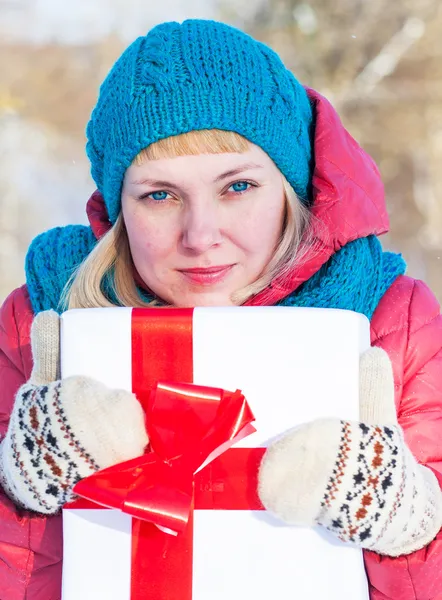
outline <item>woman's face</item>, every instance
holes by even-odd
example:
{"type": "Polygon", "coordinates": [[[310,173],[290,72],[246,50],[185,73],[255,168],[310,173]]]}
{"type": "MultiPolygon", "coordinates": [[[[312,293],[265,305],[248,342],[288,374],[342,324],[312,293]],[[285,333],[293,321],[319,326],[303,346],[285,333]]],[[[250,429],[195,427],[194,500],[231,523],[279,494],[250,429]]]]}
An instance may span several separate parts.
{"type": "Polygon", "coordinates": [[[132,255],[136,269],[148,288],[156,295],[173,305],[181,307],[232,305],[232,294],[256,281],[272,257],[281,235],[285,209],[285,197],[282,177],[274,163],[258,146],[250,144],[250,150],[244,153],[204,154],[144,161],[141,165],[132,165],[126,172],[122,193],[122,209],[132,255]]]}

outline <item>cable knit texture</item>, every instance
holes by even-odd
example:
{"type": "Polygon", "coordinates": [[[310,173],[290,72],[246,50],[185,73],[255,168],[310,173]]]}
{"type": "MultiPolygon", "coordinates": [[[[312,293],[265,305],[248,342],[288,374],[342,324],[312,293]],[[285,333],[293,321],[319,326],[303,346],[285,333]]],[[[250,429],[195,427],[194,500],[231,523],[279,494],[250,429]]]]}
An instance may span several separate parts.
{"type": "Polygon", "coordinates": [[[302,425],[287,433],[271,445],[264,456],[259,475],[259,494],[265,507],[286,522],[303,526],[322,525],[341,540],[389,556],[408,554],[424,547],[434,539],[442,526],[442,493],[435,475],[430,469],[417,463],[406,444],[395,414],[393,377],[388,356],[380,348],[373,348],[364,354],[361,360],[360,391],[360,415],[365,422],[352,422],[335,419],[321,419],[302,425]]]}
{"type": "Polygon", "coordinates": [[[92,175],[105,200],[111,222],[115,222],[120,210],[121,187],[125,171],[139,152],[150,144],[163,138],[201,129],[219,129],[237,132],[262,148],[274,161],[302,200],[309,201],[312,167],[312,108],[305,89],[284,66],[277,54],[268,47],[240,31],[223,23],[201,20],[187,20],[181,24],[174,22],[161,24],[131,44],[115,64],[101,87],[99,98],[87,128],[87,151],[91,164],[92,175]]]}

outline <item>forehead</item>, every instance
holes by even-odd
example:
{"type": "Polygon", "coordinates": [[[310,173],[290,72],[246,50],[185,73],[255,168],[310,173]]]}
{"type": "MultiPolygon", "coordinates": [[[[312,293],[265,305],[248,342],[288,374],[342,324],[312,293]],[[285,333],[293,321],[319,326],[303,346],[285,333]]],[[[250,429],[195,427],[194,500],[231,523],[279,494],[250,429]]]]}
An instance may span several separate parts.
{"type": "Polygon", "coordinates": [[[257,170],[264,172],[278,173],[277,167],[264,151],[256,145],[251,144],[247,152],[235,153],[228,152],[222,153],[189,155],[151,160],[145,160],[140,164],[132,164],[127,170],[125,179],[130,183],[138,182],[142,178],[172,179],[177,180],[197,178],[207,180],[214,180],[225,172],[237,169],[257,170]]]}

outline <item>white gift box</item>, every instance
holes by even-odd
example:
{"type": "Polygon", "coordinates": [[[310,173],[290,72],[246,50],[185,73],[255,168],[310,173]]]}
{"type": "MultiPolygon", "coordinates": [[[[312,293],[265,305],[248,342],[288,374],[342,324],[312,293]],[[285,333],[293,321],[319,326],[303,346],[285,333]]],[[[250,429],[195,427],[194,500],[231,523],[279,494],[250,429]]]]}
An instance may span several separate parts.
{"type": "MultiPolygon", "coordinates": [[[[272,438],[297,425],[318,418],[358,419],[359,356],[370,344],[369,321],[360,314],[342,310],[275,307],[229,307],[225,308],[196,308],[193,312],[193,380],[195,384],[242,391],[255,415],[256,432],[237,443],[236,447],[266,447],[272,438]]],[[[302,528],[284,525],[264,511],[230,510],[194,510],[192,600],[259,600],[299,598],[303,600],[367,600],[368,589],[361,551],[341,542],[321,528],[302,528]]],[[[131,551],[132,516],[108,509],[66,508],[63,512],[64,552],[62,600],[131,600],[131,551]]],[[[131,331],[132,308],[106,308],[68,311],[62,315],[61,346],[62,376],[85,375],[96,378],[111,387],[132,390],[131,331]]]]}

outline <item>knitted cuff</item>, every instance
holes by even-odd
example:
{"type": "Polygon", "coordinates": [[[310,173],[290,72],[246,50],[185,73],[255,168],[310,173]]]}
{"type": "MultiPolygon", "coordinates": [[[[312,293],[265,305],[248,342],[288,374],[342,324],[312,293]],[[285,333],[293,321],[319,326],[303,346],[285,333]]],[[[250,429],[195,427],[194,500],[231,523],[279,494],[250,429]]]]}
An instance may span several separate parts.
{"type": "Polygon", "coordinates": [[[397,413],[395,403],[395,396],[394,379],[392,365],[388,355],[383,349],[375,347],[371,347],[361,355],[359,369],[359,418],[362,423],[378,425],[380,423],[387,425],[397,425],[397,413]]]}
{"type": "Polygon", "coordinates": [[[100,383],[85,377],[74,377],[39,387],[29,383],[22,386],[17,394],[6,437],[0,445],[0,477],[2,486],[13,501],[27,509],[46,514],[56,513],[64,504],[73,498],[72,489],[79,480],[102,468],[141,455],[148,441],[144,425],[144,415],[140,405],[133,394],[120,390],[110,390],[100,383]]]}
{"type": "Polygon", "coordinates": [[[31,331],[31,341],[33,361],[33,368],[29,382],[38,385],[43,385],[60,379],[60,319],[58,314],[53,310],[39,312],[33,321],[31,331]]]}

